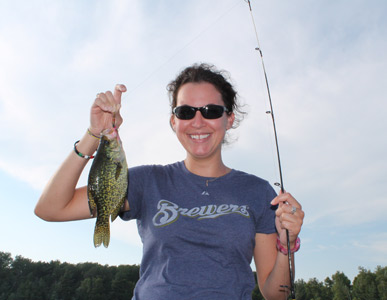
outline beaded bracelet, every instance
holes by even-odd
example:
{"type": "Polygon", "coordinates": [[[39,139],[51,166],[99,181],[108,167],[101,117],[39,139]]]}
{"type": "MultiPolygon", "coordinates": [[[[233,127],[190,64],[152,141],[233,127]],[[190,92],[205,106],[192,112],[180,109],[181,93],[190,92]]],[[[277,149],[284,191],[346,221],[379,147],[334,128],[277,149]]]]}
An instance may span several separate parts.
{"type": "Polygon", "coordinates": [[[93,155],[89,156],[90,155],[85,155],[78,151],[76,147],[77,143],[81,140],[79,140],[75,142],[74,145],[74,150],[77,155],[82,158],[87,159],[93,159],[94,157],[93,155]]]}
{"type": "Polygon", "coordinates": [[[88,129],[87,132],[88,134],[98,139],[101,139],[101,137],[94,134],[89,130],[91,129],[88,129]]]}
{"type": "MultiPolygon", "coordinates": [[[[287,255],[288,255],[288,249],[287,249],[284,247],[282,245],[279,238],[277,236],[277,250],[281,252],[282,254],[287,255]]],[[[300,248],[300,240],[299,236],[296,240],[295,245],[290,251],[291,254],[297,252],[300,248]]]]}

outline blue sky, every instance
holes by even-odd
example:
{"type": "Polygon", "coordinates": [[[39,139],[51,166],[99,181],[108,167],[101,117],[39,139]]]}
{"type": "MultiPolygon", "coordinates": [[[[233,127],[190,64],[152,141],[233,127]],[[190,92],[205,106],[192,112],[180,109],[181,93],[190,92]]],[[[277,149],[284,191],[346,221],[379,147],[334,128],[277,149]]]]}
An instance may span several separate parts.
{"type": "MultiPolygon", "coordinates": [[[[0,1],[0,125],[2,129],[0,153],[0,250],[39,261],[59,260],[74,263],[89,261],[112,265],[141,263],[141,245],[134,222],[114,221],[111,230],[112,240],[108,249],[93,247],[92,238],[95,220],[60,223],[46,223],[33,215],[33,209],[46,182],[88,127],[89,108],[97,92],[112,89],[116,83],[125,83],[129,90],[123,98],[121,134],[129,165],[164,164],[184,159],[185,154],[169,126],[169,105],[165,86],[184,67],[196,62],[209,62],[229,72],[249,115],[232,135],[238,140],[224,150],[224,160],[228,166],[258,175],[274,183],[278,180],[271,123],[266,111],[268,104],[251,18],[246,1],[239,0],[152,1],[148,0],[80,1],[19,1],[0,1]]],[[[251,1],[269,78],[277,124],[285,187],[301,202],[306,213],[305,222],[301,233],[302,247],[296,258],[296,279],[318,278],[322,280],[340,270],[351,279],[358,273],[359,266],[374,270],[377,265],[387,266],[387,199],[385,191],[387,175],[386,143],[387,41],[387,3],[382,0],[251,1]]],[[[87,168],[78,185],[86,185],[87,168]]]]}

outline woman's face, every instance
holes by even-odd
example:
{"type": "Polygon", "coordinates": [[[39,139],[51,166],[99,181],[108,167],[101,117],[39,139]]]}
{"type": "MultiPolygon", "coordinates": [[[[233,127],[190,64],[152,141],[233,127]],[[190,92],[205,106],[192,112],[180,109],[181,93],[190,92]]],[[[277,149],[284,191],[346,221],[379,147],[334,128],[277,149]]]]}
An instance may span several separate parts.
{"type": "MultiPolygon", "coordinates": [[[[181,143],[191,158],[200,159],[209,158],[221,155],[221,147],[226,131],[231,128],[235,117],[233,113],[229,115],[225,112],[219,119],[205,119],[202,115],[200,111],[196,111],[195,117],[190,120],[183,120],[179,119],[174,115],[171,116],[171,125],[181,143]]],[[[209,104],[224,105],[221,95],[212,84],[205,82],[199,83],[187,83],[181,86],[177,95],[177,106],[188,105],[194,107],[202,107],[209,104]]]]}

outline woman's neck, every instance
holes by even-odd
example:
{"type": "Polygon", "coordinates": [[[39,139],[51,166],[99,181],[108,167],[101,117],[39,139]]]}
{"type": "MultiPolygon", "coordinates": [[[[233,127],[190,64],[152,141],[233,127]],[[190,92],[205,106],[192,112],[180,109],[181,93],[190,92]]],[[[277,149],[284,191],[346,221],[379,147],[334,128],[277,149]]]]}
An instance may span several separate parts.
{"type": "Polygon", "coordinates": [[[231,169],[224,165],[224,164],[221,158],[219,159],[206,159],[208,160],[196,159],[191,157],[187,157],[184,161],[186,167],[191,173],[204,177],[219,177],[225,175],[231,171],[231,169]]]}

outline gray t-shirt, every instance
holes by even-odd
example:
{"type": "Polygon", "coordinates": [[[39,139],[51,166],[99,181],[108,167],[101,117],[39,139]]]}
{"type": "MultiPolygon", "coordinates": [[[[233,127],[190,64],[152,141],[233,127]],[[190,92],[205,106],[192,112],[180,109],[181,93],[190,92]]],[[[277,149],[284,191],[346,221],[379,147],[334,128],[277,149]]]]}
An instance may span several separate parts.
{"type": "Polygon", "coordinates": [[[133,299],[140,300],[170,300],[197,299],[220,300],[250,299],[255,283],[252,271],[250,266],[255,245],[255,233],[275,234],[275,210],[269,203],[276,195],[273,189],[268,182],[257,177],[240,171],[234,170],[224,176],[215,179],[198,176],[189,172],[182,161],[165,166],[153,165],[129,168],[129,178],[128,199],[131,210],[120,215],[123,220],[137,219],[138,230],[143,244],[143,256],[141,264],[140,278],[136,286],[133,299]]]}

